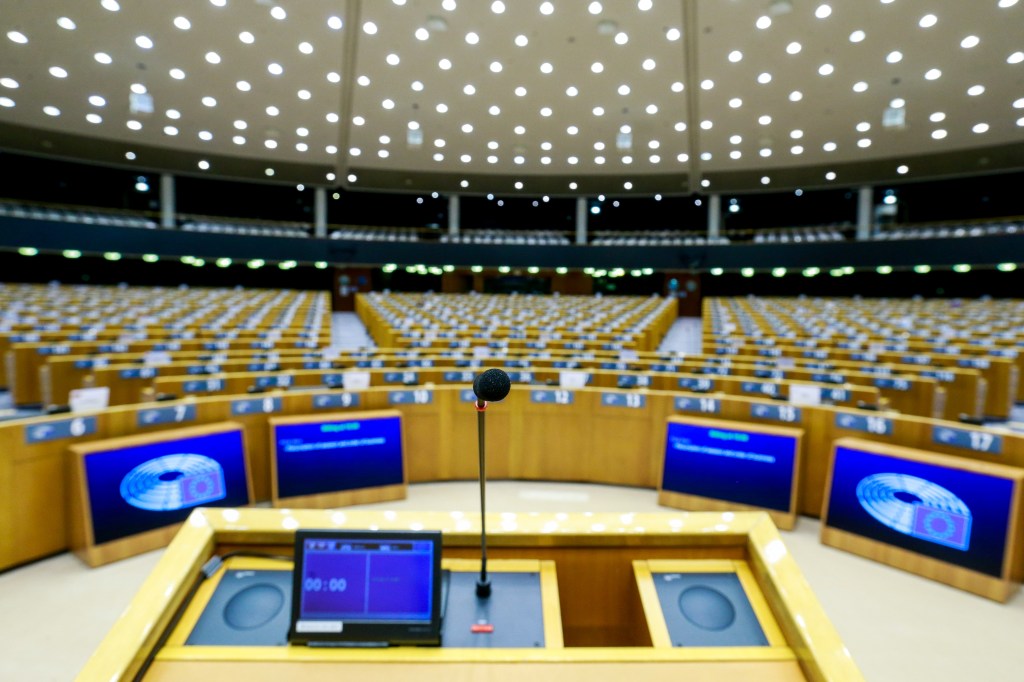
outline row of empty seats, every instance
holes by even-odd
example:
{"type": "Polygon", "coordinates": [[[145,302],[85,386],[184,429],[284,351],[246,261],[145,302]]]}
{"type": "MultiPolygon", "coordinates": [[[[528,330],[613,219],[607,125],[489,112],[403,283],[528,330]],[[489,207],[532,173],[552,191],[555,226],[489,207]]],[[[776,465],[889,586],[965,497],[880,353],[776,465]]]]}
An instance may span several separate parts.
{"type": "Polygon", "coordinates": [[[570,245],[570,240],[564,234],[553,231],[521,231],[499,230],[475,230],[456,235],[441,235],[439,241],[443,243],[480,244],[514,244],[537,245],[570,245]]]}
{"type": "Polygon", "coordinates": [[[0,202],[0,217],[5,217],[78,223],[82,224],[153,229],[159,226],[156,222],[144,216],[114,213],[85,209],[42,206],[9,202],[0,202]]]}
{"type": "Polygon", "coordinates": [[[599,246],[680,246],[703,245],[722,245],[729,244],[730,240],[725,237],[709,238],[704,233],[661,231],[653,232],[634,232],[598,233],[590,245],[599,246]]]}
{"type": "Polygon", "coordinates": [[[367,227],[365,228],[344,228],[333,231],[329,235],[331,239],[340,239],[354,241],[376,241],[399,242],[415,242],[420,241],[419,235],[411,230],[367,227]]]}
{"type": "Polygon", "coordinates": [[[942,238],[957,238],[1024,234],[1024,223],[1014,222],[1003,222],[983,225],[957,225],[926,227],[901,227],[880,231],[873,235],[873,239],[881,240],[925,239],[942,238]]]}
{"type": "Polygon", "coordinates": [[[795,228],[775,229],[759,231],[754,235],[753,243],[809,243],[842,241],[846,238],[838,229],[826,227],[817,227],[813,228],[795,228]]]}
{"type": "Polygon", "coordinates": [[[182,230],[191,232],[261,236],[304,238],[310,236],[308,230],[302,226],[297,226],[292,223],[283,223],[279,225],[217,222],[186,220],[181,226],[182,230]]]}

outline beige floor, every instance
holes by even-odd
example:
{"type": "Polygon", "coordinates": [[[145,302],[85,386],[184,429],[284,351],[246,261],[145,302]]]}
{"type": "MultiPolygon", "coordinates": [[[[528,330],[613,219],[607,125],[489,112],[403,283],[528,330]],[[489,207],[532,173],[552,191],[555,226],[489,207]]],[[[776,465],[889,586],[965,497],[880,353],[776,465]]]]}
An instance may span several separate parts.
{"type": "MultiPolygon", "coordinates": [[[[817,521],[801,518],[795,531],[783,535],[827,612],[868,680],[875,682],[921,680],[932,682],[975,680],[1024,680],[1024,597],[1019,592],[1010,603],[1002,605],[819,545],[817,521]]],[[[91,571],[72,556],[62,555],[0,575],[0,681],[64,682],[74,677],[160,556],[155,552],[91,571]]],[[[526,482],[495,482],[488,486],[488,511],[659,511],[653,491],[604,486],[526,482]]],[[[408,500],[366,508],[429,510],[477,509],[478,489],[473,483],[438,483],[410,486],[408,500]]]]}

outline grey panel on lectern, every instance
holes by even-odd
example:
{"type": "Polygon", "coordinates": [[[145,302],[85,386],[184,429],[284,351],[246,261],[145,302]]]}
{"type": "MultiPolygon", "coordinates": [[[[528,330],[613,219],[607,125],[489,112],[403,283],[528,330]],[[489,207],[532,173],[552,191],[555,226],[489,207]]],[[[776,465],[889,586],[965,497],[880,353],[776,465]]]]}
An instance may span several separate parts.
{"type": "Polygon", "coordinates": [[[736,573],[653,573],[653,579],[671,641],[674,646],[767,646],[768,642],[736,573]]]}
{"type": "Polygon", "coordinates": [[[186,646],[286,646],[291,609],[292,570],[227,570],[218,585],[186,642],[186,646]]]}
{"type": "Polygon", "coordinates": [[[442,630],[442,648],[543,648],[545,645],[540,573],[493,573],[489,575],[492,585],[492,594],[486,599],[477,598],[475,591],[478,572],[451,572],[446,609],[442,630]],[[493,624],[493,633],[475,633],[470,628],[476,624],[493,624]]]}

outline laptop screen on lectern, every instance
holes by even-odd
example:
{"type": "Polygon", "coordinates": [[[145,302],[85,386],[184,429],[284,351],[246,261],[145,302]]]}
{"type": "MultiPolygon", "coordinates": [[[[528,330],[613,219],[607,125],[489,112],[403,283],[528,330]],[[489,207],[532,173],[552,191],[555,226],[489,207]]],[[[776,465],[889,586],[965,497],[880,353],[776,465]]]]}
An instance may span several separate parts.
{"type": "Polygon", "coordinates": [[[440,639],[441,574],[440,570],[441,532],[339,531],[310,531],[296,532],[295,565],[290,640],[297,643],[438,644],[440,639]]]}

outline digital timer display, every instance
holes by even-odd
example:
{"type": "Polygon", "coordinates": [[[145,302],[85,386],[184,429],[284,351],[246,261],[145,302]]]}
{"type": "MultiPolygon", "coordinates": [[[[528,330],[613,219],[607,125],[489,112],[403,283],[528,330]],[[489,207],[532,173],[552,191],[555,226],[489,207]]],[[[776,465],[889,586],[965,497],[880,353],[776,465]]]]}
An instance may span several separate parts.
{"type": "Polygon", "coordinates": [[[432,615],[433,599],[434,543],[427,541],[371,541],[309,538],[304,541],[301,586],[300,619],[351,621],[429,621],[432,615]]]}

